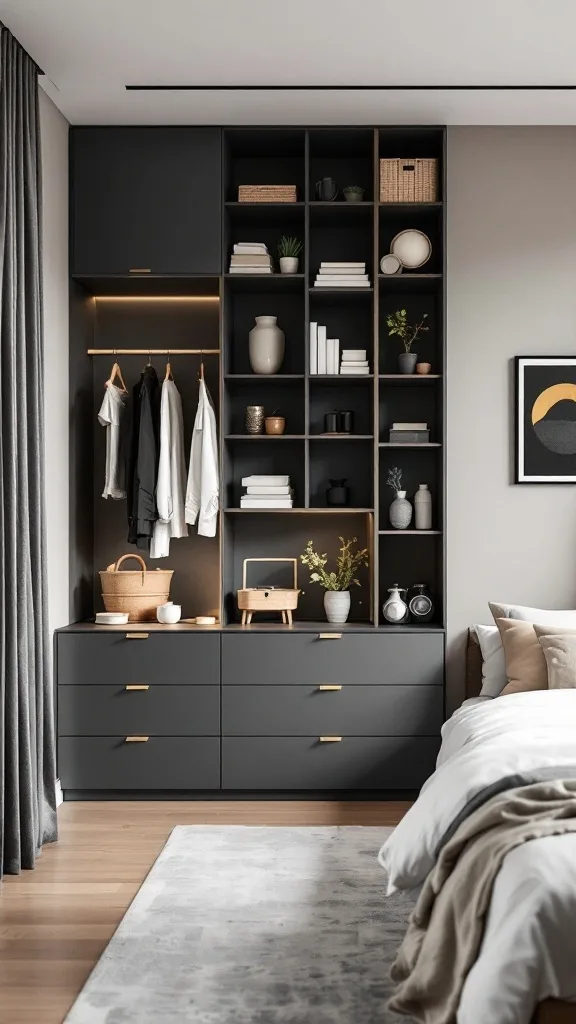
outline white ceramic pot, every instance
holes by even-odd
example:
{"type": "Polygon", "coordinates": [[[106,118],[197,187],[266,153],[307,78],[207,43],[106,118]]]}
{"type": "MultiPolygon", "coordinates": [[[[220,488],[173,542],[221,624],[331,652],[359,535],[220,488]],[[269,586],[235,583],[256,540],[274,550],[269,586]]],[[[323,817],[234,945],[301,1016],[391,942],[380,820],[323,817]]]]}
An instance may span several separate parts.
{"type": "Polygon", "coordinates": [[[326,615],[328,621],[334,623],[346,623],[350,609],[351,597],[349,591],[342,592],[336,591],[326,591],[324,595],[324,607],[326,615]]]}
{"type": "Polygon", "coordinates": [[[280,265],[281,274],[294,274],[298,273],[299,257],[280,257],[279,261],[280,265]]]}
{"type": "Polygon", "coordinates": [[[415,528],[418,530],[430,530],[432,527],[432,500],[427,484],[419,484],[419,489],[414,497],[415,519],[415,528]]]}
{"type": "Polygon", "coordinates": [[[181,606],[169,601],[157,607],[156,612],[158,622],[164,624],[177,624],[180,620],[182,611],[181,606]]]}
{"type": "Polygon", "coordinates": [[[256,374],[270,375],[278,372],[282,364],[285,351],[285,334],[277,325],[277,317],[268,315],[255,317],[256,325],[249,333],[249,356],[252,369],[256,374]]]}
{"type": "Polygon", "coordinates": [[[383,615],[386,620],[391,623],[400,623],[405,619],[408,608],[401,596],[397,584],[388,590],[390,596],[383,606],[383,615]]]}
{"type": "Polygon", "coordinates": [[[390,523],[394,529],[404,530],[409,527],[412,517],[412,506],[406,498],[406,491],[398,491],[395,498],[390,505],[389,512],[390,523]]]}

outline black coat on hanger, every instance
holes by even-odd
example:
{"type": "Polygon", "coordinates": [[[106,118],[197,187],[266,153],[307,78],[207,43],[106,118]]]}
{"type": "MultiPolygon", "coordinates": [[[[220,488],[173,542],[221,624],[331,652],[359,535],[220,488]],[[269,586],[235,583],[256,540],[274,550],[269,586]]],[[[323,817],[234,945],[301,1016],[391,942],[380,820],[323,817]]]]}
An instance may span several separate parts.
{"type": "Polygon", "coordinates": [[[149,550],[154,524],[158,518],[156,502],[156,489],[158,470],[160,439],[160,412],[161,390],[155,369],[149,363],[142,372],[139,383],[133,388],[132,414],[127,477],[128,542],[137,545],[140,549],[149,550]]]}

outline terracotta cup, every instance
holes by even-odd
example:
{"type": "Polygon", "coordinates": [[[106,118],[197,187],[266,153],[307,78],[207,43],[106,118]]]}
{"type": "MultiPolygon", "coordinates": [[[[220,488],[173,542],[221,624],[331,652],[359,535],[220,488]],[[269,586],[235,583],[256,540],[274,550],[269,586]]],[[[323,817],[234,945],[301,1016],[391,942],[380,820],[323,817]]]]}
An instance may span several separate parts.
{"type": "Polygon", "coordinates": [[[416,373],[420,375],[426,375],[430,373],[431,368],[431,364],[426,362],[421,362],[416,365],[416,373]]]}
{"type": "Polygon", "coordinates": [[[284,433],[286,422],[285,417],[275,416],[271,416],[265,418],[265,432],[269,435],[280,435],[284,433]]]}

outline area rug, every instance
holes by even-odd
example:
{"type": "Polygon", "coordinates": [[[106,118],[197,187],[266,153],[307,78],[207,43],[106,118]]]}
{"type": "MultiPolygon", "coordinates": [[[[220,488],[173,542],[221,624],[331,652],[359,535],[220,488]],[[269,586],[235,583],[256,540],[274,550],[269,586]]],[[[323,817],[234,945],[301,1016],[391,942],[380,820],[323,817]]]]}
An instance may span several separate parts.
{"type": "Polygon", "coordinates": [[[391,1024],[400,1020],[384,1008],[392,989],[388,971],[406,926],[413,899],[401,893],[385,899],[385,875],[377,862],[377,852],[390,829],[361,827],[302,827],[178,826],[174,831],[67,1017],[66,1024],[310,1024],[391,1024]]]}

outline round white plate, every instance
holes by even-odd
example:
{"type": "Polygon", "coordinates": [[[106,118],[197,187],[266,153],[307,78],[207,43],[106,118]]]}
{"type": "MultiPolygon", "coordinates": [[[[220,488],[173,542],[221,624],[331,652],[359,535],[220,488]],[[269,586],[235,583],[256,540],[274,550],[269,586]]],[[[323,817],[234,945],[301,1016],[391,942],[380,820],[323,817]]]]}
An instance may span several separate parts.
{"type": "Polygon", "coordinates": [[[404,268],[413,270],[421,267],[429,260],[432,253],[432,245],[430,239],[424,232],[414,229],[408,229],[398,233],[393,239],[391,245],[391,253],[399,258],[404,268]]]}

